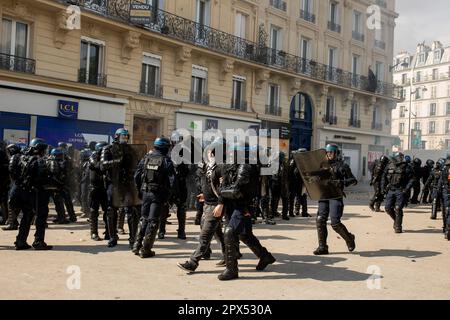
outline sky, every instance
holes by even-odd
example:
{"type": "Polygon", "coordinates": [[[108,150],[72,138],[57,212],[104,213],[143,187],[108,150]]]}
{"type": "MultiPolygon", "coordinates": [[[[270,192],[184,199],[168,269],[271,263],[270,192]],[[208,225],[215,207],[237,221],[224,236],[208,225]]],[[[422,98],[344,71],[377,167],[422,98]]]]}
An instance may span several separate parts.
{"type": "Polygon", "coordinates": [[[435,40],[441,41],[444,46],[450,46],[450,0],[396,0],[396,11],[400,16],[396,19],[395,44],[394,55],[403,50],[407,50],[411,53],[415,52],[417,44],[424,41],[431,46],[431,42],[435,40]]]}

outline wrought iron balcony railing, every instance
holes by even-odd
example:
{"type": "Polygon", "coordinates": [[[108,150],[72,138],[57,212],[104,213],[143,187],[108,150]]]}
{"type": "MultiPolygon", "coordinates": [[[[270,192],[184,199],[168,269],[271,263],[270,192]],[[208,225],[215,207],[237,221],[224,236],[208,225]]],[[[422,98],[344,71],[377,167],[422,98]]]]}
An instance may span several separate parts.
{"type": "Polygon", "coordinates": [[[372,122],[372,128],[373,130],[382,131],[383,129],[383,125],[380,123],[378,123],[372,122]]]}
{"type": "Polygon", "coordinates": [[[282,111],[280,106],[270,105],[266,105],[265,112],[266,115],[280,116],[282,115],[282,111]]]}
{"type": "Polygon", "coordinates": [[[328,21],[328,28],[331,32],[332,31],[339,33],[341,32],[341,26],[338,24],[332,21],[328,21]]]}
{"type": "Polygon", "coordinates": [[[337,125],[338,120],[336,116],[327,114],[323,117],[322,121],[327,124],[333,125],[337,125]]]}
{"type": "Polygon", "coordinates": [[[152,96],[158,98],[163,98],[163,86],[153,84],[142,81],[141,80],[140,87],[140,93],[144,95],[152,96]]]}
{"type": "Polygon", "coordinates": [[[349,127],[361,128],[361,120],[355,119],[350,118],[349,121],[349,127]]]}
{"type": "Polygon", "coordinates": [[[35,60],[6,54],[2,53],[0,53],[0,68],[6,70],[31,74],[35,74],[35,60]]]}
{"type": "Polygon", "coordinates": [[[386,43],[384,41],[380,40],[375,40],[374,45],[376,47],[380,49],[385,50],[386,48],[386,43]]]}
{"type": "Polygon", "coordinates": [[[247,110],[247,101],[239,100],[232,99],[231,102],[231,109],[235,110],[242,111],[246,112],[247,110]]]}
{"type": "Polygon", "coordinates": [[[358,86],[353,85],[351,73],[312,60],[306,59],[267,47],[266,43],[262,42],[256,43],[195,22],[159,9],[152,9],[152,18],[150,24],[143,25],[131,24],[130,19],[130,3],[135,0],[54,0],[64,3],[77,5],[91,12],[143,28],[150,31],[161,33],[168,37],[187,43],[205,47],[210,50],[244,60],[265,65],[303,76],[326,82],[331,82],[339,86],[378,94],[401,100],[401,87],[388,83],[378,82],[376,88],[374,84],[370,85],[367,76],[359,76],[358,86]]]}
{"type": "Polygon", "coordinates": [[[300,18],[309,22],[314,23],[315,23],[316,19],[316,17],[313,13],[302,10],[300,10],[300,18]]]}
{"type": "Polygon", "coordinates": [[[356,31],[352,31],[352,38],[358,41],[364,42],[365,38],[364,34],[361,33],[356,31]]]}
{"type": "Polygon", "coordinates": [[[78,76],[78,82],[83,83],[94,85],[102,87],[106,87],[107,83],[107,76],[103,74],[91,72],[87,72],[87,70],[85,69],[79,69],[78,76]]]}
{"type": "Polygon", "coordinates": [[[287,5],[285,1],[279,0],[270,0],[270,5],[278,9],[283,11],[287,11],[287,5]]]}
{"type": "Polygon", "coordinates": [[[191,90],[190,95],[190,102],[198,104],[209,105],[209,95],[207,94],[202,94],[198,92],[192,92],[191,90]]]}

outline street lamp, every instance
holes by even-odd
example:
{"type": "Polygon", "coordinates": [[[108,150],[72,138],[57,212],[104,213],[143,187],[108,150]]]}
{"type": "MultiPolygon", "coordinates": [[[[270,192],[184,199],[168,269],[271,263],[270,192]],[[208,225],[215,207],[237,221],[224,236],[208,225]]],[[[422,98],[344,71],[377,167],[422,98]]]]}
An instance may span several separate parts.
{"type": "Polygon", "coordinates": [[[412,96],[416,94],[420,90],[422,90],[422,92],[427,92],[428,90],[425,86],[421,86],[419,87],[414,91],[412,91],[412,78],[411,80],[411,86],[409,102],[409,114],[408,133],[408,150],[411,151],[412,149],[412,135],[411,124],[412,104],[412,96]]]}

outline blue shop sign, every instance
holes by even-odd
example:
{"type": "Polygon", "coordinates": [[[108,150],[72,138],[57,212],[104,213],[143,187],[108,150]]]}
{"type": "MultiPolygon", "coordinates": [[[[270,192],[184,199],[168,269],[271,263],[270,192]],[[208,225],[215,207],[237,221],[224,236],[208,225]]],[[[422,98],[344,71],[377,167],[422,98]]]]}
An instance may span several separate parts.
{"type": "Polygon", "coordinates": [[[79,104],[78,102],[63,100],[58,100],[58,116],[59,118],[72,119],[77,119],[78,117],[78,110],[79,104]]]}

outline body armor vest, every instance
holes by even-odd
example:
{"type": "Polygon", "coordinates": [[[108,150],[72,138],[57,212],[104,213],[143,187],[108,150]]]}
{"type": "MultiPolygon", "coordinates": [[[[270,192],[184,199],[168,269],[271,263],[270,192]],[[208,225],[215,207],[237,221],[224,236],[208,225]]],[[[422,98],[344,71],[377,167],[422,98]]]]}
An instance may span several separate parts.
{"type": "Polygon", "coordinates": [[[165,179],[166,179],[165,175],[163,171],[164,158],[162,155],[150,154],[146,156],[144,164],[144,175],[143,180],[144,184],[143,187],[144,191],[149,191],[154,192],[160,190],[164,187],[166,183],[165,179]]]}

